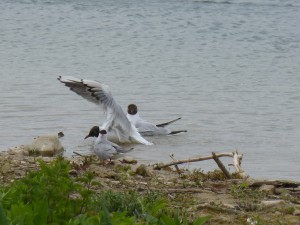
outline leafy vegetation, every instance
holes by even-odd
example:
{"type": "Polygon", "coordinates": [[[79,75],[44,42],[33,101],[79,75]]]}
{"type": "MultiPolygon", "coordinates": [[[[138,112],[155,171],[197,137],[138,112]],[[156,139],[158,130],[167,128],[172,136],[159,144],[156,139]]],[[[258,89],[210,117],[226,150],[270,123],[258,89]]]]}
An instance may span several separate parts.
{"type": "Polygon", "coordinates": [[[180,212],[174,210],[166,198],[161,194],[157,192],[150,192],[141,194],[134,191],[122,192],[104,191],[100,193],[93,192],[93,187],[102,185],[94,181],[94,175],[89,172],[78,178],[73,178],[69,175],[70,167],[70,163],[62,158],[58,158],[49,165],[40,160],[41,171],[28,172],[26,177],[14,182],[7,186],[0,186],[0,224],[5,225],[18,224],[22,225],[51,224],[88,225],[100,224],[107,225],[128,225],[132,224],[151,225],[199,225],[203,224],[211,218],[207,217],[202,217],[192,222],[185,217],[180,215],[180,212]]]}

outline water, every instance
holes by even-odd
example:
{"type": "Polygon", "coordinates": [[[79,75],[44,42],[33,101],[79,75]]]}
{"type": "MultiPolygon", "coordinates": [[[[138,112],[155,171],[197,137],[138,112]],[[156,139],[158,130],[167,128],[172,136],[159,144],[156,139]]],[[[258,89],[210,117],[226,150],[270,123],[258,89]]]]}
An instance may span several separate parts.
{"type": "MultiPolygon", "coordinates": [[[[0,150],[30,142],[34,136],[62,131],[66,134],[62,141],[66,149],[65,155],[71,155],[73,151],[90,153],[93,140],[82,140],[91,126],[99,124],[105,117],[97,107],[71,92],[55,79],[60,75],[71,75],[76,77],[94,79],[110,85],[114,96],[124,109],[130,103],[137,103],[142,118],[159,123],[182,116],[182,120],[173,125],[173,129],[187,129],[189,133],[172,137],[162,137],[148,138],[155,146],[135,145],[131,155],[144,162],[168,162],[172,153],[179,159],[211,154],[212,151],[219,152],[239,150],[244,156],[242,166],[250,176],[261,178],[272,178],[299,179],[300,113],[300,26],[300,3],[296,0],[247,0],[209,0],[205,1],[173,0],[114,0],[21,0],[11,1],[5,0],[0,2],[0,103],[0,150]]],[[[196,168],[208,170],[217,168],[213,162],[201,162],[184,166],[191,169],[196,168]]],[[[231,163],[229,159],[223,162],[231,163]]]]}

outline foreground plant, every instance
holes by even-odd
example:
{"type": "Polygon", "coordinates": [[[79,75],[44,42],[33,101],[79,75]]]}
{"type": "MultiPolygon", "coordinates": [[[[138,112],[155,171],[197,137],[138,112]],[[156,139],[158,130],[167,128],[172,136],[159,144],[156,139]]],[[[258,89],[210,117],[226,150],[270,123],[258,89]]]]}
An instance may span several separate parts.
{"type": "Polygon", "coordinates": [[[110,191],[102,192],[98,194],[94,192],[92,186],[100,184],[93,181],[94,175],[91,173],[87,173],[82,177],[75,179],[71,178],[69,174],[70,168],[69,162],[60,157],[55,160],[49,166],[40,160],[41,171],[30,172],[22,179],[14,182],[6,187],[0,187],[0,225],[21,224],[32,225],[41,224],[65,224],[80,225],[107,224],[128,225],[132,224],[159,225],[175,225],[179,224],[190,225],[188,224],[200,225],[209,220],[209,217],[200,218],[192,223],[172,210],[167,201],[161,194],[152,192],[146,193],[142,195],[134,191],[121,193],[110,191]]]}

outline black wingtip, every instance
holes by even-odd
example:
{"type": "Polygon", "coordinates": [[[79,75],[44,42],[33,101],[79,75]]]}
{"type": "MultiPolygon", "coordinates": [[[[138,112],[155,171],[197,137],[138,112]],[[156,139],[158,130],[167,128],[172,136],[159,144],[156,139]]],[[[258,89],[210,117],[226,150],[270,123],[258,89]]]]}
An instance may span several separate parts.
{"type": "Polygon", "coordinates": [[[181,130],[177,131],[173,131],[168,134],[171,135],[172,135],[180,133],[187,132],[187,130],[181,130]]]}
{"type": "Polygon", "coordinates": [[[165,123],[155,125],[158,127],[164,127],[169,125],[181,119],[181,117],[178,118],[173,120],[165,123]]]}

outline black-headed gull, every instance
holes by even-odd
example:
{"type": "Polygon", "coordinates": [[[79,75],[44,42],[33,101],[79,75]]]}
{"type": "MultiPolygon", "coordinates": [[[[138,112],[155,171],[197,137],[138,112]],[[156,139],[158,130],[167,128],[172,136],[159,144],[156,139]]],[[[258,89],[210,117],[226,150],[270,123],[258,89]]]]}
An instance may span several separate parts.
{"type": "Polygon", "coordinates": [[[143,138],[136,128],[127,118],[120,105],[116,102],[111,93],[109,86],[96,81],[84,79],[80,79],[68,76],[59,76],[58,80],[63,83],[72,91],[81,96],[89,101],[101,106],[106,114],[106,119],[101,126],[99,130],[105,130],[116,135],[118,139],[121,143],[128,142],[136,142],[147,145],[152,145],[152,143],[143,138]]]}
{"type": "Polygon", "coordinates": [[[164,123],[155,125],[142,119],[139,115],[138,109],[136,105],[134,104],[130,104],[129,106],[128,104],[127,116],[128,120],[134,125],[142,136],[152,136],[163,135],[176,134],[184,132],[187,132],[187,130],[184,130],[172,131],[166,127],[170,124],[175,122],[181,119],[181,117],[171,121],[164,123]]]}
{"type": "Polygon", "coordinates": [[[118,145],[114,143],[107,140],[107,134],[106,130],[100,130],[98,126],[96,126],[92,128],[90,134],[85,138],[92,137],[97,137],[97,138],[94,145],[94,151],[97,156],[103,161],[108,159],[110,160],[116,157],[120,154],[129,152],[129,151],[133,149],[127,150],[122,148],[118,145]]]}

